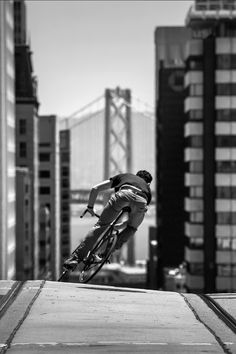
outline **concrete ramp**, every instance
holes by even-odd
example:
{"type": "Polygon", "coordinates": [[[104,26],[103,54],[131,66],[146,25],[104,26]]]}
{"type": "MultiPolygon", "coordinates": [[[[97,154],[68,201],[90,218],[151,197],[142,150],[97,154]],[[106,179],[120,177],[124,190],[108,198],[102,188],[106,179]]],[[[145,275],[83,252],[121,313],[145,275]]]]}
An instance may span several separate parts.
{"type": "MultiPolygon", "coordinates": [[[[198,317],[195,311],[183,295],[178,293],[126,288],[121,288],[80,284],[37,281],[29,281],[23,284],[19,292],[0,319],[0,339],[2,352],[23,354],[32,353],[116,353],[224,353],[223,344],[205,325],[198,317]]],[[[192,302],[204,312],[210,311],[197,296],[191,295],[192,302]]],[[[9,288],[13,285],[10,281],[2,283],[2,289],[0,281],[1,296],[6,296],[9,288]]]]}

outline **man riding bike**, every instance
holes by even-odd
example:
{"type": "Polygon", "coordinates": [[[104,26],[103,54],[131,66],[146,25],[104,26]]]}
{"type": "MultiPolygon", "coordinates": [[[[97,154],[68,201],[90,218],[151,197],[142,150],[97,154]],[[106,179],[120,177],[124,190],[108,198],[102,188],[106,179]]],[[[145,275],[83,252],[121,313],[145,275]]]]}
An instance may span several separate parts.
{"type": "MultiPolygon", "coordinates": [[[[100,216],[98,221],[88,233],[85,238],[67,260],[63,264],[64,268],[68,270],[72,270],[76,268],[77,264],[83,261],[101,234],[117,216],[124,207],[129,207],[130,209],[127,225],[124,230],[120,232],[116,247],[116,249],[120,249],[125,242],[135,233],[142,222],[152,197],[150,188],[150,184],[152,180],[151,174],[145,170],[139,170],[136,174],[126,173],[119,174],[92,187],[90,193],[87,207],[83,214],[83,215],[88,211],[93,217],[95,214],[93,207],[99,192],[113,188],[114,188],[115,193],[109,200],[105,206],[100,216]]],[[[96,255],[94,260],[100,262],[100,257],[96,255]]]]}

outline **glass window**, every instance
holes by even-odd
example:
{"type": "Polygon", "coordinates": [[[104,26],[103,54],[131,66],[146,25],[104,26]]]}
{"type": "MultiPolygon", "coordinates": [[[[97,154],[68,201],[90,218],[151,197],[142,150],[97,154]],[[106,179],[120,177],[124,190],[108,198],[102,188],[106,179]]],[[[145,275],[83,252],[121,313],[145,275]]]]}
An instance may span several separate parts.
{"type": "Polygon", "coordinates": [[[230,250],[231,248],[231,242],[230,238],[226,237],[219,237],[221,238],[217,238],[217,249],[220,250],[230,250]]]}
{"type": "Polygon", "coordinates": [[[187,139],[187,145],[190,147],[202,147],[203,145],[203,136],[201,135],[197,135],[195,136],[191,136],[188,138],[187,139]]]}
{"type": "Polygon", "coordinates": [[[39,190],[39,194],[41,195],[43,195],[48,194],[46,195],[50,194],[50,187],[40,187],[39,190]]]}
{"type": "Polygon", "coordinates": [[[201,110],[190,110],[188,114],[189,118],[189,120],[199,120],[203,119],[203,111],[201,110]]]}
{"type": "Polygon", "coordinates": [[[236,161],[216,161],[216,170],[217,172],[228,173],[232,173],[236,172],[236,161]]]}
{"type": "Polygon", "coordinates": [[[203,222],[204,218],[203,217],[203,212],[191,212],[190,215],[190,221],[195,223],[199,223],[203,222]]]}
{"type": "Polygon", "coordinates": [[[20,142],[19,145],[19,156],[22,158],[26,158],[27,156],[27,146],[26,142],[20,142]]]}
{"type": "Polygon", "coordinates": [[[50,170],[42,170],[40,171],[39,172],[39,178],[50,178],[50,170]]]}
{"type": "Polygon", "coordinates": [[[27,130],[26,121],[26,119],[20,119],[19,122],[19,134],[22,135],[26,134],[27,130]]]}
{"type": "Polygon", "coordinates": [[[189,164],[189,172],[194,173],[201,173],[203,170],[203,162],[201,161],[191,161],[189,164]]]}
{"type": "Polygon", "coordinates": [[[191,84],[189,88],[189,95],[192,96],[202,96],[203,94],[203,85],[201,84],[191,84]]]}
{"type": "Polygon", "coordinates": [[[236,145],[236,136],[232,135],[220,135],[216,136],[216,146],[219,147],[235,147],[236,145]]]}
{"type": "Polygon", "coordinates": [[[216,190],[216,198],[225,199],[236,199],[236,187],[217,187],[216,190]]]}
{"type": "Polygon", "coordinates": [[[39,159],[41,162],[45,162],[50,161],[50,153],[40,153],[39,155],[39,159]]]}
{"type": "Polygon", "coordinates": [[[203,197],[203,188],[201,187],[190,187],[190,197],[194,198],[198,198],[203,197]]]}
{"type": "Polygon", "coordinates": [[[203,263],[187,263],[187,269],[188,273],[189,273],[193,275],[203,275],[204,271],[204,268],[203,263]]]}
{"type": "Polygon", "coordinates": [[[235,212],[229,213],[231,212],[220,212],[216,213],[216,218],[217,224],[224,224],[222,225],[226,224],[230,225],[232,224],[236,224],[236,214],[235,212]]]}

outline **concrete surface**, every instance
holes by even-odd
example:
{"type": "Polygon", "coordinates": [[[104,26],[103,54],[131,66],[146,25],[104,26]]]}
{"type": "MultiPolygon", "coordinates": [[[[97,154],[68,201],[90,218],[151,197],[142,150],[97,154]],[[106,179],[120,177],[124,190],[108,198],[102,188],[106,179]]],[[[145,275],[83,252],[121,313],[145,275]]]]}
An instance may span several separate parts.
{"type": "Polygon", "coordinates": [[[11,354],[72,353],[196,353],[235,353],[236,336],[231,333],[222,340],[199,317],[203,312],[206,319],[217,323],[218,331],[226,331],[225,327],[212,313],[197,296],[170,292],[153,291],[140,289],[121,288],[70,283],[45,282],[27,282],[15,301],[0,321],[0,346],[4,352],[11,354]],[[226,337],[227,342],[223,342],[226,337]]]}

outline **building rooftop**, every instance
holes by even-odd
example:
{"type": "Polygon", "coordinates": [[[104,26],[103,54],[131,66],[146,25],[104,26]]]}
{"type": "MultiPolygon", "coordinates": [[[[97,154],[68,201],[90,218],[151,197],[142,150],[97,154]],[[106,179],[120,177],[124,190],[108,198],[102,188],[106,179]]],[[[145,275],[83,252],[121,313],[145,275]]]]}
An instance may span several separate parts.
{"type": "Polygon", "coordinates": [[[195,2],[190,8],[187,14],[186,19],[186,25],[188,26],[190,22],[202,20],[211,20],[228,19],[226,20],[235,19],[236,17],[236,1],[234,0],[196,0],[195,2]]]}

